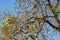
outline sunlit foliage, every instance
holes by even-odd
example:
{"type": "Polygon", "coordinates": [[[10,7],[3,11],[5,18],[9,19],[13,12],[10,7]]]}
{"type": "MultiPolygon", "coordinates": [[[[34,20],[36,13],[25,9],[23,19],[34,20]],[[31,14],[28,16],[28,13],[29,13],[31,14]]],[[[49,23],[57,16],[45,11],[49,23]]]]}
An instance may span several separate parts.
{"type": "Polygon", "coordinates": [[[13,16],[9,16],[11,17],[6,17],[6,23],[5,21],[1,27],[2,31],[2,34],[6,36],[7,38],[11,38],[12,40],[12,35],[15,36],[20,33],[20,29],[18,25],[18,20],[13,16]]]}
{"type": "MultiPolygon", "coordinates": [[[[16,0],[16,3],[14,3],[15,5],[14,10],[16,15],[14,16],[12,15],[8,16],[7,15],[5,19],[6,21],[2,23],[1,29],[1,33],[3,36],[2,35],[2,40],[28,40],[30,38],[34,40],[39,40],[37,39],[42,40],[48,40],[49,38],[49,36],[48,36],[49,34],[47,33],[51,30],[49,29],[51,25],[52,28],[51,29],[53,28],[52,32],[54,33],[53,29],[54,30],[58,30],[56,31],[60,32],[60,21],[58,17],[59,11],[60,13],[59,8],[58,1],[54,0],[56,1],[53,0],[54,3],[55,1],[56,5],[50,2],[52,1],[48,0],[16,0]],[[39,39],[39,35],[42,36],[42,38],[40,37],[42,39],[39,39]],[[49,27],[45,27],[49,24],[50,26],[49,27]],[[44,34],[48,34],[48,35],[46,35],[44,34]],[[54,5],[55,5],[55,6],[54,7],[54,5]],[[32,9],[29,9],[30,8],[32,9]],[[15,18],[15,16],[16,16],[16,17],[15,18]],[[46,24],[47,24],[47,25],[46,26],[46,24]],[[42,35],[40,35],[40,34],[41,34],[42,35]],[[21,37],[20,38],[20,36],[21,36],[21,37]]],[[[50,38],[50,40],[51,40],[54,38],[50,38]]],[[[50,34],[50,36],[51,36],[51,35],[50,34]]]]}

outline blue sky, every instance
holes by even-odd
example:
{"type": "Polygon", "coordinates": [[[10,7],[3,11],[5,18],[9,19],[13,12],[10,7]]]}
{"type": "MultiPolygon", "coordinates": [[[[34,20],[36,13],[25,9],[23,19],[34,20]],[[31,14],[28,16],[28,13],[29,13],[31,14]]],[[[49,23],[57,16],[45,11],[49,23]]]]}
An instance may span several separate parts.
{"type": "Polygon", "coordinates": [[[11,11],[13,11],[13,8],[14,4],[13,4],[15,0],[0,0],[0,10],[4,10],[9,9],[11,11]]]}
{"type": "MultiPolygon", "coordinates": [[[[7,11],[5,10],[13,11],[14,9],[13,10],[15,0],[0,0],[0,11],[7,11]]],[[[58,35],[53,37],[54,39],[55,40],[60,40],[60,36],[57,34],[58,35]]],[[[1,22],[0,24],[1,26],[1,22]]]]}
{"type": "MultiPolygon", "coordinates": [[[[2,11],[3,12],[7,12],[8,9],[11,13],[12,12],[14,11],[14,10],[13,6],[14,8],[14,4],[15,0],[0,0],[0,11],[2,11]]],[[[1,21],[0,23],[0,27],[2,25],[1,21]]],[[[3,13],[2,13],[0,12],[0,14],[5,14],[3,13]]],[[[12,14],[16,15],[13,13],[12,13],[12,14]]]]}
{"type": "MultiPolygon", "coordinates": [[[[7,10],[12,11],[13,11],[14,4],[15,0],[0,0],[0,10],[1,11],[6,12],[7,10]]],[[[2,25],[0,21],[0,27],[2,25]]],[[[0,13],[1,15],[2,13],[1,12],[0,13]]]]}

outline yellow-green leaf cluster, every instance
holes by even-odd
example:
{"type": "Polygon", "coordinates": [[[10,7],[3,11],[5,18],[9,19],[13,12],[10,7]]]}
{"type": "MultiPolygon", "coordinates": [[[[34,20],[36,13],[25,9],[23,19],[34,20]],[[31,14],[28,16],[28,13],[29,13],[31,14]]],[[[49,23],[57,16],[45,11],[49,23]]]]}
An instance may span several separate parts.
{"type": "Polygon", "coordinates": [[[27,40],[28,37],[27,36],[23,36],[22,35],[21,40],[27,40]]]}
{"type": "Polygon", "coordinates": [[[12,35],[15,36],[20,33],[20,29],[18,25],[18,19],[17,21],[16,17],[12,16],[8,17],[6,17],[6,22],[3,22],[3,25],[1,27],[2,31],[1,32],[4,36],[5,34],[7,38],[11,38],[12,35]]]}

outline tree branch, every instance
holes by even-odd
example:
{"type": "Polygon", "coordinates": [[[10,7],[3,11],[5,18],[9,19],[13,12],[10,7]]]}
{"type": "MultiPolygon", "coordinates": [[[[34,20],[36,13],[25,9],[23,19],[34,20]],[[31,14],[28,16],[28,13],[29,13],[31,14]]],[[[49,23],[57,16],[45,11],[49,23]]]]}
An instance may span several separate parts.
{"type": "MultiPolygon", "coordinates": [[[[53,14],[54,12],[54,17],[58,23],[59,25],[60,23],[60,22],[58,18],[58,14],[57,16],[58,12],[56,14],[55,12],[52,5],[51,6],[50,0],[46,0],[48,1],[48,5],[52,10],[53,14]]],[[[58,8],[58,3],[56,7],[57,8],[58,8]]],[[[60,0],[56,0],[58,1],[60,0]]],[[[58,9],[56,9],[56,10],[57,10],[58,9]]]]}
{"type": "Polygon", "coordinates": [[[47,20],[48,21],[44,21],[46,22],[53,28],[59,31],[60,33],[60,27],[56,27],[47,20]]]}

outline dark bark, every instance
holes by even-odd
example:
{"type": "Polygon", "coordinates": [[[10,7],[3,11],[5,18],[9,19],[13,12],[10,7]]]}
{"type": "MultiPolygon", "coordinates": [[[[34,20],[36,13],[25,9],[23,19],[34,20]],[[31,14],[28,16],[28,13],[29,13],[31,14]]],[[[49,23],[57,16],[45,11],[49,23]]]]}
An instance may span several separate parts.
{"type": "MultiPolygon", "coordinates": [[[[52,10],[52,11],[54,14],[54,16],[55,20],[59,23],[57,24],[60,24],[60,22],[58,18],[58,13],[60,12],[55,13],[54,11],[55,10],[51,8],[53,8],[53,6],[51,6],[50,0],[46,0],[48,1],[48,5],[52,10]]],[[[58,3],[56,7],[58,8],[58,3]]],[[[57,0],[58,2],[60,1],[58,0],[57,0]]]]}
{"type": "Polygon", "coordinates": [[[44,21],[46,22],[53,28],[59,31],[60,33],[60,27],[56,27],[51,23],[47,20],[48,21],[44,21]]]}
{"type": "Polygon", "coordinates": [[[34,40],[36,39],[32,36],[32,35],[28,35],[34,40]]]}

